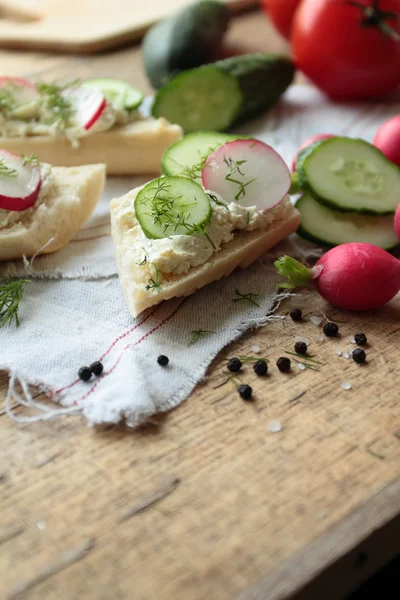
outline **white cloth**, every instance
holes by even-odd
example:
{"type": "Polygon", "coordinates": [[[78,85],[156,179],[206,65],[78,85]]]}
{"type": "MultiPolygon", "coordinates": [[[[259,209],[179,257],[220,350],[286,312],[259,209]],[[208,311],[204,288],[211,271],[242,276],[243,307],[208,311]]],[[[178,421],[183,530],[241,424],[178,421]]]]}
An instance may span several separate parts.
{"type": "MultiPolygon", "coordinates": [[[[238,270],[229,277],[204,288],[187,299],[176,299],[149,310],[134,321],[129,315],[119,287],[110,235],[108,208],[109,200],[144,182],[144,178],[109,178],[105,193],[94,214],[68,247],[53,255],[36,258],[28,269],[31,283],[26,285],[20,312],[21,327],[7,326],[1,329],[0,368],[9,371],[10,381],[7,403],[9,408],[15,402],[32,406],[36,404],[30,393],[30,383],[48,392],[64,409],[39,404],[37,416],[16,416],[10,408],[8,413],[21,421],[52,418],[61,412],[83,413],[91,424],[114,423],[125,420],[128,425],[135,426],[156,412],[168,410],[183,401],[204,376],[209,364],[222,348],[237,338],[247,329],[260,326],[277,317],[272,314],[277,299],[276,278],[270,257],[245,270],[238,270]],[[77,379],[78,368],[97,360],[104,362],[104,375],[85,383],[77,379]],[[259,307],[245,302],[233,302],[236,287],[241,293],[256,293],[259,307]],[[191,332],[200,329],[212,332],[190,345],[191,332]],[[156,363],[159,354],[168,355],[170,365],[164,369],[156,363]],[[22,392],[18,393],[17,383],[21,384],[22,392]]],[[[372,139],[377,127],[387,118],[399,111],[399,105],[331,105],[312,88],[293,86],[280,104],[265,117],[259,118],[239,131],[255,136],[274,146],[289,163],[300,143],[315,133],[334,133],[372,139]]],[[[0,275],[27,276],[23,261],[15,261],[1,266],[0,275]]],[[[292,254],[300,248],[291,247],[292,254]]]]}

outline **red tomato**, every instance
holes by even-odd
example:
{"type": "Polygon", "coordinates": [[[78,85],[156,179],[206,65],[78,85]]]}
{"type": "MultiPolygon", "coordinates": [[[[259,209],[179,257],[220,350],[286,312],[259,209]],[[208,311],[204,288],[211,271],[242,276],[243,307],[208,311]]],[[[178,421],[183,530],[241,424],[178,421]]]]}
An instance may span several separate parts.
{"type": "Polygon", "coordinates": [[[350,0],[303,0],[294,18],[292,38],[295,60],[298,68],[304,72],[315,85],[332,98],[342,100],[349,100],[370,98],[393,92],[400,84],[400,42],[395,36],[400,34],[400,19],[395,16],[400,13],[400,0],[358,0],[354,3],[350,0]],[[391,28],[394,34],[387,33],[387,28],[391,28]]]}
{"type": "Polygon", "coordinates": [[[261,0],[261,4],[264,11],[273,23],[278,31],[287,39],[290,40],[292,25],[294,14],[301,0],[261,0]]]}

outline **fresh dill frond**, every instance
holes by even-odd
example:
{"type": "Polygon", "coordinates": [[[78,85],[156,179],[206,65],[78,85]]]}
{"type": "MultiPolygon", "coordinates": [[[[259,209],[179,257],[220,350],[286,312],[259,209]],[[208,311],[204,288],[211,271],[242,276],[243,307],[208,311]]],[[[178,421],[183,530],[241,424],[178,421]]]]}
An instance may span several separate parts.
{"type": "Polygon", "coordinates": [[[144,253],[144,258],[140,263],[136,263],[138,267],[139,266],[143,266],[146,265],[148,260],[148,256],[146,251],[142,246],[142,249],[144,253]]]}
{"type": "Polygon", "coordinates": [[[36,84],[36,88],[40,95],[42,104],[53,116],[53,121],[57,123],[60,128],[64,128],[68,126],[74,111],[72,104],[62,92],[73,87],[75,87],[79,84],[79,80],[76,80],[62,85],[54,83],[47,83],[41,82],[36,84]]]}
{"type": "Polygon", "coordinates": [[[7,165],[4,160],[5,159],[0,159],[0,176],[15,177],[17,177],[18,173],[16,169],[7,166],[7,165]]]}
{"type": "Polygon", "coordinates": [[[215,331],[200,329],[199,330],[195,330],[191,331],[191,338],[189,344],[189,345],[193,345],[194,344],[200,339],[216,333],[215,331]]]}
{"type": "Polygon", "coordinates": [[[208,157],[220,146],[217,145],[209,148],[206,153],[203,154],[199,159],[198,163],[189,167],[187,165],[178,175],[187,177],[193,180],[201,179],[203,169],[208,166],[207,161],[208,157]]]}
{"type": "Polygon", "coordinates": [[[216,205],[224,207],[229,213],[228,205],[227,207],[226,203],[218,199],[216,195],[211,193],[207,193],[208,196],[216,205]]]}
{"type": "Polygon", "coordinates": [[[223,371],[222,375],[223,374],[226,378],[225,381],[224,381],[216,386],[213,387],[213,389],[217,389],[224,386],[225,385],[231,380],[234,384],[237,379],[240,383],[242,380],[238,374],[236,373],[231,373],[227,371],[223,371]]]}
{"type": "Polygon", "coordinates": [[[319,365],[323,365],[325,363],[319,362],[321,361],[314,360],[312,356],[305,355],[289,351],[285,351],[285,354],[291,355],[295,357],[296,357],[302,361],[307,361],[311,363],[314,363],[319,365]]]}
{"type": "Polygon", "coordinates": [[[0,113],[4,113],[6,115],[14,109],[16,103],[12,84],[7,84],[0,89],[0,113]]]}
{"type": "Polygon", "coordinates": [[[3,327],[7,323],[15,322],[15,326],[19,326],[20,322],[18,316],[19,306],[23,296],[24,285],[31,282],[28,280],[18,280],[4,279],[0,281],[0,327],[3,327]]]}
{"type": "Polygon", "coordinates": [[[30,164],[33,166],[39,166],[40,162],[39,158],[36,154],[32,154],[28,156],[26,156],[23,154],[21,154],[22,164],[22,166],[27,166],[25,165],[30,164]]]}
{"type": "Polygon", "coordinates": [[[149,278],[148,283],[145,287],[146,291],[148,291],[152,289],[156,289],[160,291],[162,287],[162,284],[161,277],[168,281],[168,277],[161,271],[155,263],[152,262],[148,264],[153,265],[155,272],[153,276],[149,278]]]}
{"type": "Polygon", "coordinates": [[[259,295],[258,294],[250,293],[245,294],[241,293],[238,289],[235,289],[235,293],[237,297],[232,299],[233,302],[238,302],[245,301],[258,307],[261,305],[255,300],[257,299],[259,295]]]}
{"type": "Polygon", "coordinates": [[[256,180],[256,177],[246,182],[244,182],[232,176],[237,175],[245,178],[245,174],[241,168],[248,160],[241,160],[235,161],[230,157],[228,158],[224,157],[224,163],[229,167],[229,172],[224,179],[239,186],[239,189],[234,198],[237,202],[246,195],[246,187],[256,180]]]}

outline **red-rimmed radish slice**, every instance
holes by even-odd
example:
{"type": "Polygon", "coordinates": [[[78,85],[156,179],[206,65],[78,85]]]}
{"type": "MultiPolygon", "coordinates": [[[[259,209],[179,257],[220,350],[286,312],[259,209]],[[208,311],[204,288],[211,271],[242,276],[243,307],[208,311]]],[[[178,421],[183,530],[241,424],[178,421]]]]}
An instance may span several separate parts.
{"type": "Polygon", "coordinates": [[[240,139],[227,142],[209,156],[202,171],[202,182],[205,189],[213,191],[221,195],[228,202],[236,201],[243,206],[255,206],[257,210],[266,212],[281,202],[288,193],[291,185],[291,177],[289,169],[279,154],[272,148],[261,141],[250,139],[240,139]]]}
{"type": "Polygon", "coordinates": [[[4,150],[0,150],[0,209],[12,211],[22,211],[27,209],[34,205],[38,197],[41,186],[41,172],[39,167],[28,164],[24,166],[21,158],[17,155],[8,152],[4,150]]]}
{"type": "Polygon", "coordinates": [[[303,142],[297,150],[294,158],[292,164],[292,171],[296,170],[297,163],[297,159],[299,152],[312,144],[317,141],[320,141],[331,138],[336,136],[330,134],[317,134],[309,138],[304,142],[303,142]]]}
{"type": "Polygon", "coordinates": [[[108,103],[100,90],[81,87],[77,87],[64,90],[62,94],[71,104],[74,111],[72,118],[73,122],[80,127],[88,131],[101,116],[108,103]]]}
{"type": "Polygon", "coordinates": [[[0,88],[8,86],[12,92],[16,102],[17,106],[29,103],[35,100],[39,97],[39,93],[37,92],[36,87],[33,83],[26,79],[18,77],[4,76],[0,76],[0,88]]]}

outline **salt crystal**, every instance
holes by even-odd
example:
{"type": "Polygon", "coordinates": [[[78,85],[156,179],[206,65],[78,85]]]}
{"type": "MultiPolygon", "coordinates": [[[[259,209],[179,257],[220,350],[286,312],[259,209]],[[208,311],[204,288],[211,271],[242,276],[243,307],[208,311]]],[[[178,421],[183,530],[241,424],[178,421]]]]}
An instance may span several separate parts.
{"type": "Polygon", "coordinates": [[[37,528],[42,531],[46,529],[47,527],[47,525],[45,521],[41,520],[40,519],[37,523],[37,528]]]}
{"type": "Polygon", "coordinates": [[[353,337],[355,336],[350,336],[349,338],[349,342],[353,344],[357,343],[356,342],[355,338],[353,337]]]}
{"type": "Polygon", "coordinates": [[[340,348],[336,349],[336,355],[341,356],[342,354],[341,350],[339,349],[340,348]]]}
{"type": "Polygon", "coordinates": [[[302,371],[305,370],[306,367],[305,366],[303,363],[299,362],[298,365],[298,369],[302,371]]]}
{"type": "Polygon", "coordinates": [[[346,381],[343,381],[341,385],[342,389],[347,390],[353,389],[352,388],[352,386],[350,382],[346,381]]]}
{"type": "Polygon", "coordinates": [[[261,350],[261,347],[257,345],[253,345],[251,348],[251,351],[256,354],[259,354],[261,350]]]}
{"type": "Polygon", "coordinates": [[[324,318],[316,316],[311,316],[310,319],[311,323],[318,327],[320,326],[324,318]]]}
{"type": "Polygon", "coordinates": [[[315,338],[314,338],[317,343],[324,343],[326,339],[325,336],[321,335],[317,335],[319,336],[315,336],[315,338]]]}
{"type": "Polygon", "coordinates": [[[303,342],[308,346],[310,344],[310,340],[308,338],[299,336],[296,336],[295,338],[295,342],[303,342]]]}
{"type": "Polygon", "coordinates": [[[281,431],[283,429],[279,420],[272,420],[268,422],[268,428],[272,433],[276,433],[281,431]]]}
{"type": "Polygon", "coordinates": [[[348,352],[343,352],[342,355],[345,359],[349,359],[350,356],[348,352]]]}

